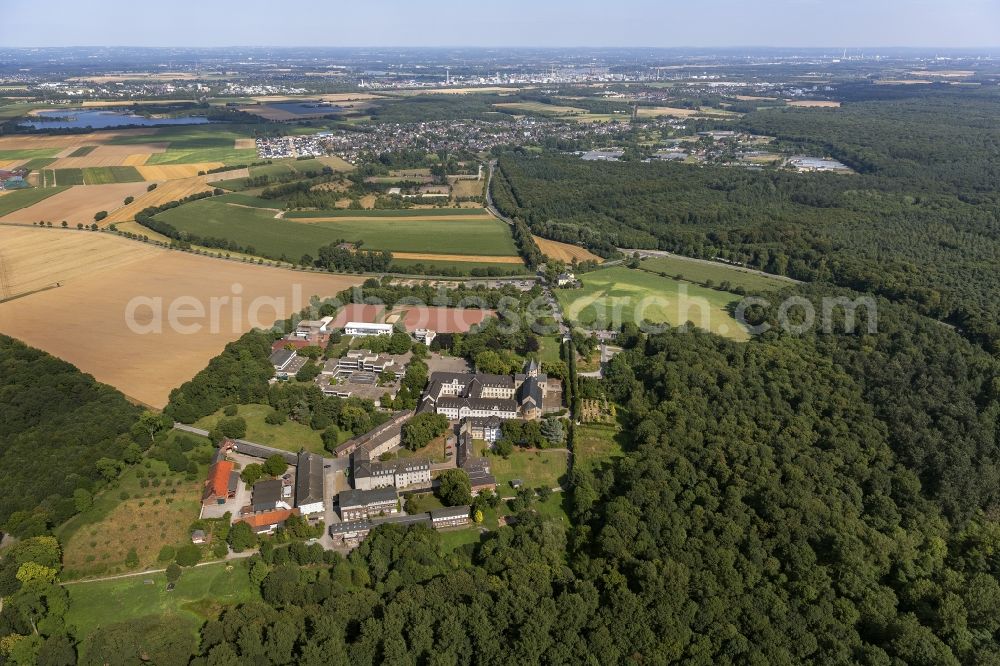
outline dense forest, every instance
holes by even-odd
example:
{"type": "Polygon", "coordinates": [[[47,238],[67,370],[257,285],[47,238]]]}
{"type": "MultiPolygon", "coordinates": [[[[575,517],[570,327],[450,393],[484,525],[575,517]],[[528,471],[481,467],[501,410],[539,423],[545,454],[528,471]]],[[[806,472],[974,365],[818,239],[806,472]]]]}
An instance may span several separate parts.
{"type": "MultiPolygon", "coordinates": [[[[225,610],[203,627],[194,664],[282,664],[733,663],[986,664],[1000,659],[1000,564],[994,550],[1000,527],[995,521],[999,396],[997,361],[959,335],[904,308],[881,300],[879,335],[768,333],[750,343],[735,343],[704,333],[676,329],[655,336],[629,335],[628,350],[613,359],[604,388],[620,406],[632,442],[626,454],[593,471],[574,469],[565,502],[573,526],[542,517],[527,504],[510,526],[454,551],[443,550],[440,534],[424,528],[381,527],[346,558],[300,545],[287,549],[266,549],[246,563],[264,601],[225,610]]],[[[118,625],[92,643],[94,659],[119,644],[131,650],[183,654],[183,642],[147,639],[118,625]]]]}
{"type": "Polygon", "coordinates": [[[859,170],[857,175],[803,174],[775,170],[753,171],[735,168],[668,164],[584,162],[572,156],[529,156],[512,154],[501,158],[492,190],[496,204],[505,214],[525,221],[538,236],[585,245],[605,257],[617,247],[658,248],[696,257],[720,258],[809,281],[828,281],[862,291],[870,291],[913,306],[924,314],[955,324],[992,350],[1000,350],[1000,302],[995,297],[1000,285],[1000,202],[995,187],[1000,178],[1000,126],[995,121],[996,96],[978,94],[851,103],[837,110],[773,109],[752,114],[742,121],[749,130],[775,135],[790,147],[833,155],[859,170]]]}
{"type": "Polygon", "coordinates": [[[0,523],[5,530],[20,534],[37,534],[77,513],[73,498],[74,490],[81,488],[92,491],[110,477],[116,476],[122,459],[133,442],[132,431],[141,411],[113,388],[99,383],[70,364],[0,334],[0,467],[3,479],[3,490],[0,494],[0,523]]]}

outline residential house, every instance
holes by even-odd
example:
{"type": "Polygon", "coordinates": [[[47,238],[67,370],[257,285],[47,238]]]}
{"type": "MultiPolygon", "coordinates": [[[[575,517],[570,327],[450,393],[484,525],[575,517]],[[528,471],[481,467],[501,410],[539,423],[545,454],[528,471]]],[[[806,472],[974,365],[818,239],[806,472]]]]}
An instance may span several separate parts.
{"type": "Polygon", "coordinates": [[[288,518],[294,515],[298,515],[298,510],[293,508],[291,509],[277,509],[260,513],[249,514],[240,518],[238,522],[245,522],[258,534],[267,534],[274,533],[278,528],[283,527],[288,518]]]}

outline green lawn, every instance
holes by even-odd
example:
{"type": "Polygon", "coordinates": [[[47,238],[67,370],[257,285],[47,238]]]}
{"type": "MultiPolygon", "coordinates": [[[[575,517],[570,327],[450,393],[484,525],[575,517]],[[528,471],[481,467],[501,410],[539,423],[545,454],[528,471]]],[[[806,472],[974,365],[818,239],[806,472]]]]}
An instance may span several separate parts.
{"type": "Polygon", "coordinates": [[[259,592],[250,582],[245,563],[237,561],[230,563],[217,563],[185,569],[174,590],[167,592],[165,573],[142,575],[107,581],[77,583],[67,586],[71,602],[65,619],[74,636],[82,638],[101,626],[151,615],[177,615],[189,624],[193,634],[208,619],[217,617],[223,606],[253,601],[259,598],[259,592]]]}
{"type": "MultiPolygon", "coordinates": [[[[289,420],[279,426],[267,424],[263,419],[274,410],[268,405],[250,404],[238,406],[238,415],[246,420],[247,433],[244,439],[260,444],[292,452],[297,452],[304,448],[308,451],[321,454],[325,454],[320,431],[313,430],[308,426],[289,420]]],[[[211,430],[220,418],[226,418],[221,411],[201,419],[195,423],[195,427],[211,430]]],[[[350,433],[341,433],[343,442],[350,438],[350,433]]]]}
{"type": "Polygon", "coordinates": [[[550,337],[544,337],[539,339],[540,345],[538,356],[540,362],[551,362],[553,363],[561,361],[561,357],[560,352],[562,344],[559,339],[550,337]]]}
{"type": "Polygon", "coordinates": [[[573,444],[574,464],[582,469],[593,469],[608,461],[623,455],[623,445],[624,435],[618,425],[592,424],[584,424],[575,426],[573,444]]]}
{"type": "Polygon", "coordinates": [[[664,323],[679,327],[689,321],[702,328],[735,340],[745,340],[750,337],[745,328],[734,319],[726,308],[740,300],[739,295],[720,291],[638,270],[616,266],[578,275],[584,286],[580,289],[556,289],[555,293],[563,308],[566,318],[594,328],[616,328],[625,322],[641,323],[647,321],[657,324],[664,323]]]}
{"type": "Polygon", "coordinates": [[[30,206],[51,196],[68,189],[67,187],[52,187],[50,188],[36,188],[12,191],[0,197],[0,217],[20,209],[30,206]]]}
{"type": "Polygon", "coordinates": [[[444,462],[447,460],[445,450],[445,437],[441,436],[434,439],[425,446],[415,451],[411,451],[405,448],[400,449],[395,456],[401,458],[424,458],[432,460],[434,462],[444,462]]]}
{"type": "Polygon", "coordinates": [[[516,251],[508,226],[498,220],[457,218],[446,221],[408,221],[404,218],[384,220],[358,220],[304,224],[285,219],[275,219],[272,211],[227,204],[223,197],[195,201],[161,213],[156,218],[172,225],[180,231],[202,236],[230,239],[245,247],[252,246],[258,253],[278,257],[284,255],[294,260],[307,253],[315,257],[320,247],[339,240],[363,241],[365,248],[393,251],[501,256],[516,256],[516,251]]]}
{"type": "Polygon", "coordinates": [[[708,263],[677,257],[659,257],[642,260],[641,269],[656,273],[665,273],[671,277],[683,276],[683,279],[703,285],[709,283],[720,285],[725,282],[729,282],[732,288],[741,287],[748,291],[772,291],[791,285],[789,281],[774,277],[763,276],[723,264],[708,263]]]}
{"type": "Polygon", "coordinates": [[[536,488],[545,486],[553,488],[561,485],[568,470],[568,453],[561,451],[528,451],[517,448],[507,459],[495,455],[489,454],[491,471],[498,481],[497,492],[503,497],[513,497],[516,491],[510,487],[510,481],[520,479],[525,486],[536,488]]]}

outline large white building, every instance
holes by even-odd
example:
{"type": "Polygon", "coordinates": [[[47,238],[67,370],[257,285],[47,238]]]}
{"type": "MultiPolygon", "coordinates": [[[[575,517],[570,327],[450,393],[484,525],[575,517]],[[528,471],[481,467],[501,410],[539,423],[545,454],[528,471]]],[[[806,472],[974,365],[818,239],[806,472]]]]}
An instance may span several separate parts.
{"type": "Polygon", "coordinates": [[[360,322],[348,322],[344,329],[344,334],[352,336],[372,336],[391,335],[393,332],[393,325],[389,324],[384,324],[360,322]]]}

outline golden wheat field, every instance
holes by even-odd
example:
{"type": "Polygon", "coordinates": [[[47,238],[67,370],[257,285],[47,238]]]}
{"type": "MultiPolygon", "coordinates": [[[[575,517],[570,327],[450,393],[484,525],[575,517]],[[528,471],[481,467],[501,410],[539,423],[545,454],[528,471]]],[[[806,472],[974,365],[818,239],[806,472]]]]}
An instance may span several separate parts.
{"type": "Polygon", "coordinates": [[[148,183],[140,183],[143,192],[135,198],[132,204],[120,208],[110,213],[108,217],[98,224],[105,226],[134,219],[135,214],[147,207],[156,206],[172,201],[179,200],[190,195],[211,190],[212,188],[204,181],[204,177],[192,176],[192,177],[169,180],[158,184],[156,189],[147,192],[148,183]]]}
{"type": "Polygon", "coordinates": [[[266,326],[308,305],[310,295],[332,296],[363,281],[361,277],[299,272],[222,260],[158,248],[103,233],[72,230],[0,227],[0,238],[7,283],[48,285],[60,281],[61,286],[0,303],[0,331],[70,362],[139,402],[155,407],[165,406],[170,390],[189,379],[226,345],[256,324],[266,326]],[[177,319],[179,326],[169,326],[171,308],[188,315],[177,319]],[[132,301],[132,327],[125,319],[132,301]],[[200,307],[206,316],[189,315],[200,307]],[[105,257],[95,264],[94,255],[105,257]]]}
{"type": "Polygon", "coordinates": [[[124,199],[129,196],[138,197],[146,191],[147,184],[142,182],[93,185],[77,185],[42,200],[30,206],[12,212],[0,218],[0,222],[30,224],[41,221],[50,222],[55,226],[66,220],[71,227],[81,224],[89,225],[94,223],[94,215],[100,211],[107,211],[110,217],[113,212],[124,206],[124,199]]]}
{"type": "Polygon", "coordinates": [[[574,258],[578,262],[591,260],[600,263],[604,261],[602,258],[581,247],[569,244],[546,239],[536,236],[532,236],[541,251],[544,255],[552,259],[560,260],[570,264],[574,258]]]}

